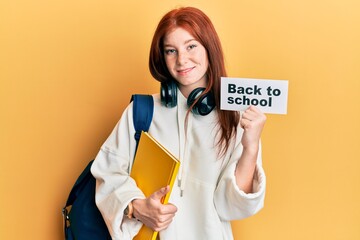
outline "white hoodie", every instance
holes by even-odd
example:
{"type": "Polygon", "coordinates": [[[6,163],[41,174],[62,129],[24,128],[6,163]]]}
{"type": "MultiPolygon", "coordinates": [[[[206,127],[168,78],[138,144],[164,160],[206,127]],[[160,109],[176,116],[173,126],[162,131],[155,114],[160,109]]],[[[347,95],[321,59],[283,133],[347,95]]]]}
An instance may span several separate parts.
{"type": "MultiPolygon", "coordinates": [[[[253,186],[253,193],[247,194],[237,187],[235,179],[235,166],[242,153],[241,137],[243,132],[242,128],[238,127],[238,133],[224,158],[218,159],[216,144],[217,140],[217,114],[215,110],[206,116],[189,114],[187,126],[187,134],[185,134],[185,119],[188,108],[185,97],[178,90],[178,105],[173,108],[167,108],[161,105],[159,94],[154,95],[154,114],[149,133],[175,156],[180,159],[181,167],[178,174],[179,185],[175,183],[169,201],[179,208],[174,219],[168,228],[159,233],[161,240],[228,240],[233,239],[230,220],[242,219],[257,213],[263,206],[265,194],[265,175],[262,167],[261,148],[259,152],[253,186]]],[[[145,197],[134,181],[129,175],[135,150],[134,130],[132,118],[132,104],[130,104],[124,112],[120,120],[109,137],[103,145],[94,162],[91,170],[97,181],[96,202],[108,227],[113,240],[130,240],[136,235],[143,223],[136,220],[124,217],[123,212],[129,202],[136,198],[141,198],[145,197]]]]}

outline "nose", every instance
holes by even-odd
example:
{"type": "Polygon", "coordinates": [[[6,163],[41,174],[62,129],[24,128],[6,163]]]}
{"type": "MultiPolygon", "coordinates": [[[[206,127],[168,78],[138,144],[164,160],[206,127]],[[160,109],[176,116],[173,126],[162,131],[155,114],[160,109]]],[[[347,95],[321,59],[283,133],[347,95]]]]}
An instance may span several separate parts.
{"type": "Polygon", "coordinates": [[[183,65],[187,63],[188,59],[188,53],[186,51],[182,51],[180,52],[179,50],[177,58],[177,64],[179,65],[183,65]]]}

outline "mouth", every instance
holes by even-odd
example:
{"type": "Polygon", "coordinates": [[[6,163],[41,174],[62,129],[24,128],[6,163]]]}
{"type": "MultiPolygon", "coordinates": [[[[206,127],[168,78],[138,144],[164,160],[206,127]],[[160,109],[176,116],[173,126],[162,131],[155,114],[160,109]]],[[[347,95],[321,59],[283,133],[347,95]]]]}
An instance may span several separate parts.
{"type": "Polygon", "coordinates": [[[177,70],[177,73],[181,75],[185,75],[194,69],[196,67],[189,67],[191,68],[186,68],[177,70]]]}

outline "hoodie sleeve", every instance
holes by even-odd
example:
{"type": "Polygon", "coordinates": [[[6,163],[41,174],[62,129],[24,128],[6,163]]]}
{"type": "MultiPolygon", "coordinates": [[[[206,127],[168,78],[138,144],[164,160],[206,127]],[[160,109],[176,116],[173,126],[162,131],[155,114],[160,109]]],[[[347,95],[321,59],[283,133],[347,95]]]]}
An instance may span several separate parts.
{"type": "Polygon", "coordinates": [[[253,182],[253,189],[252,193],[246,193],[237,187],[235,176],[235,170],[237,162],[241,155],[242,151],[242,145],[238,144],[234,150],[227,165],[224,169],[217,186],[216,191],[215,189],[214,203],[220,218],[225,221],[237,220],[245,218],[253,215],[263,208],[265,196],[266,179],[264,171],[262,167],[261,144],[259,150],[256,167],[253,182]]]}
{"type": "Polygon", "coordinates": [[[102,146],[96,157],[91,169],[92,174],[96,179],[96,192],[95,201],[103,217],[111,235],[113,240],[128,239],[132,239],[138,232],[143,224],[133,219],[129,219],[123,215],[123,211],[127,206],[129,202],[136,198],[146,198],[141,190],[137,187],[136,182],[128,175],[132,166],[136,144],[134,137],[135,131],[133,126],[132,113],[132,102],[124,112],[121,118],[108,138],[102,146]]]}

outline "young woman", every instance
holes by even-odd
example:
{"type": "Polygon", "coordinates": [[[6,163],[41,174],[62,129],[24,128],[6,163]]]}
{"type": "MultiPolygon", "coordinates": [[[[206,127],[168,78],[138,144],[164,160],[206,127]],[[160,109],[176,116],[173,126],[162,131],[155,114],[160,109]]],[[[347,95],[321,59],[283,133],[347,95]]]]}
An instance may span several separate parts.
{"type": "Polygon", "coordinates": [[[171,193],[169,204],[161,204],[160,199],[170,190],[167,186],[155,192],[149,197],[145,197],[129,174],[134,155],[135,143],[133,136],[135,132],[132,120],[132,103],[124,112],[119,122],[100,150],[92,167],[92,173],[97,179],[96,201],[114,240],[133,239],[143,224],[159,232],[160,240],[208,240],[233,239],[230,221],[245,218],[258,212],[263,206],[265,191],[265,176],[262,166],[260,136],[267,117],[255,107],[251,106],[241,114],[237,112],[220,110],[220,78],[226,74],[220,40],[209,18],[199,9],[187,7],[172,10],[161,19],[155,32],[150,51],[150,71],[154,78],[161,82],[161,93],[153,95],[155,106],[153,120],[149,130],[150,134],[180,160],[181,166],[178,175],[178,184],[175,184],[171,193]],[[131,214],[123,213],[130,208],[131,214]]]}

